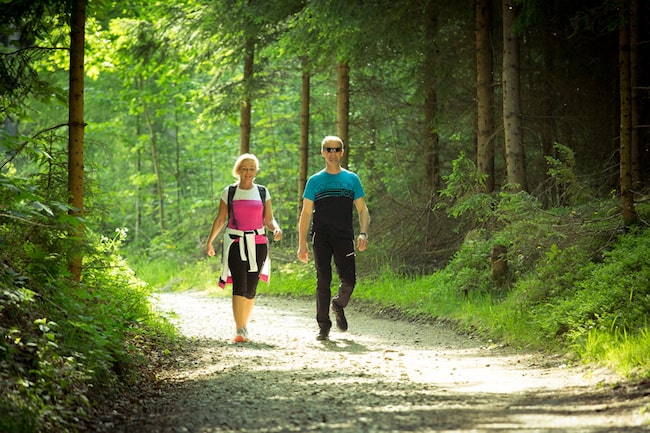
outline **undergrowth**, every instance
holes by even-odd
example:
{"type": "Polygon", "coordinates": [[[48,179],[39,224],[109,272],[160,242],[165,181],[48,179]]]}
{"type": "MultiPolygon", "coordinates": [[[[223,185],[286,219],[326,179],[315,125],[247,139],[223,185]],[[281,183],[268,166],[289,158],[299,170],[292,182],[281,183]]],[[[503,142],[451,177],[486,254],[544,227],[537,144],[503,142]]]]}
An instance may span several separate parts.
{"type": "Polygon", "coordinates": [[[112,237],[99,237],[87,231],[83,280],[79,284],[73,283],[68,272],[68,254],[78,246],[67,237],[68,224],[67,205],[47,202],[24,183],[4,178],[0,198],[10,206],[0,211],[0,365],[0,431],[16,433],[47,432],[73,432],[102,406],[102,402],[116,397],[117,390],[122,386],[140,381],[150,368],[148,353],[150,342],[156,341],[162,347],[175,336],[174,328],[150,312],[148,287],[136,277],[118,251],[126,233],[118,229],[112,237]]]}

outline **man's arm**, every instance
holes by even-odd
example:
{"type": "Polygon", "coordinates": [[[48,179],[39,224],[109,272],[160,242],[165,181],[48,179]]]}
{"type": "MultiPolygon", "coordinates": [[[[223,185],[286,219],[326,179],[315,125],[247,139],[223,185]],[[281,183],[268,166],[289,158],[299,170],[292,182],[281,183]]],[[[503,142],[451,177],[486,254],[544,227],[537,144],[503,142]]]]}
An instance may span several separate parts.
{"type": "Polygon", "coordinates": [[[357,238],[357,247],[359,251],[363,251],[367,248],[368,244],[368,232],[370,220],[370,214],[364,199],[362,198],[357,198],[354,202],[356,208],[359,216],[359,221],[360,233],[357,238]]]}
{"type": "Polygon", "coordinates": [[[309,260],[309,256],[307,242],[307,237],[312,215],[314,202],[311,200],[304,198],[303,201],[303,206],[300,214],[298,231],[299,237],[298,241],[299,243],[297,254],[299,260],[305,263],[309,260]]]}

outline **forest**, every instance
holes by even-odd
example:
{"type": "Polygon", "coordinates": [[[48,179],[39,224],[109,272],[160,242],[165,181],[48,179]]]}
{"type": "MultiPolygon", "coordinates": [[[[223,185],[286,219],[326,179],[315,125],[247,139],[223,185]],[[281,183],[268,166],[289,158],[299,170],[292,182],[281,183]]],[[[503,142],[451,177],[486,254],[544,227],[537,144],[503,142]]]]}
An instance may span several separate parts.
{"type": "Polygon", "coordinates": [[[99,401],[124,384],[144,379],[150,351],[174,339],[174,329],[150,312],[148,296],[154,290],[182,290],[214,282],[216,265],[206,257],[205,244],[223,187],[233,182],[231,166],[240,153],[251,152],[261,160],[257,182],[270,188],[275,216],[285,233],[284,241],[271,246],[278,277],[268,290],[279,295],[311,296],[313,275],[296,271],[297,225],[305,179],[323,167],[319,141],[326,135],[339,135],[346,145],[344,165],[361,176],[372,218],[369,251],[359,260],[360,300],[401,311],[407,317],[448,318],[464,329],[520,346],[570,352],[577,361],[598,362],[617,369],[626,380],[649,379],[650,310],[650,2],[642,0],[461,0],[453,2],[430,0],[134,0],[3,0],[0,12],[0,304],[0,393],[0,431],[74,431],[99,401]]]}

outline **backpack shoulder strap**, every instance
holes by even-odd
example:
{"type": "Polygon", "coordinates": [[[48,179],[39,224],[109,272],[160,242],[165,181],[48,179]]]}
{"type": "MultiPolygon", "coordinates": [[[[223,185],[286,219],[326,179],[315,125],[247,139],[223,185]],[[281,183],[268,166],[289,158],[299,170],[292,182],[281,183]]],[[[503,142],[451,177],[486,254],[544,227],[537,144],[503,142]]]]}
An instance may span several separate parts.
{"type": "Polygon", "coordinates": [[[237,224],[234,216],[234,212],[232,210],[232,204],[233,198],[235,194],[237,186],[238,185],[234,184],[229,186],[227,199],[228,215],[229,219],[232,219],[234,226],[237,227],[237,224]]]}
{"type": "Polygon", "coordinates": [[[260,196],[262,202],[265,203],[266,199],[266,191],[267,191],[265,187],[261,185],[258,185],[258,188],[260,196]]]}
{"type": "Polygon", "coordinates": [[[258,185],[258,188],[261,199],[263,206],[263,219],[264,217],[264,213],[266,198],[266,189],[264,186],[260,185],[258,185]]]}

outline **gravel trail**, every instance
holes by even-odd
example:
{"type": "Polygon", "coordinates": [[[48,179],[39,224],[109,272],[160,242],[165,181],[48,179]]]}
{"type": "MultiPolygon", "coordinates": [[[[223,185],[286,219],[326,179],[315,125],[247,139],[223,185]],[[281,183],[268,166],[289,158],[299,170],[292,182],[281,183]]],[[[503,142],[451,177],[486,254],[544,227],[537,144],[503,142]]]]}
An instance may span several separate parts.
{"type": "Polygon", "coordinates": [[[99,423],[95,430],[119,433],[246,432],[339,432],[344,433],[405,432],[650,432],[650,385],[619,385],[608,372],[565,366],[562,359],[515,351],[458,334],[441,325],[427,325],[372,317],[354,308],[354,299],[347,311],[350,330],[342,334],[333,327],[329,342],[316,341],[315,305],[310,301],[258,296],[249,328],[252,341],[244,344],[231,343],[234,333],[230,298],[197,292],[156,294],[155,307],[168,314],[183,334],[193,339],[190,348],[178,358],[175,367],[160,373],[158,390],[125,411],[99,423]]]}

